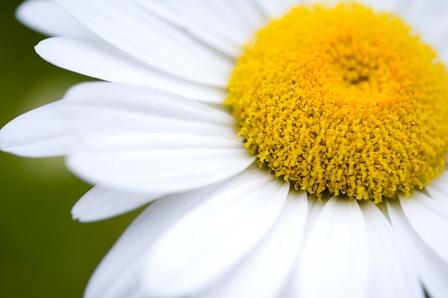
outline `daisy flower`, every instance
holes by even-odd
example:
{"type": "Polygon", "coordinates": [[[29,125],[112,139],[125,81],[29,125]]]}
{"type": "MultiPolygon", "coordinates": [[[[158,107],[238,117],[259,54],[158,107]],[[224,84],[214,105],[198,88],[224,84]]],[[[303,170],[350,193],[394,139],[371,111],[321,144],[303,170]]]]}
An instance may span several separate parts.
{"type": "Polygon", "coordinates": [[[39,43],[35,50],[44,59],[60,67],[105,81],[75,85],[62,99],[16,118],[0,131],[0,147],[5,151],[28,157],[65,156],[70,170],[95,186],[75,205],[72,216],[83,222],[102,220],[147,205],[146,210],[132,223],[95,272],[87,288],[85,297],[294,297],[313,298],[336,297],[448,297],[448,174],[445,167],[448,148],[448,41],[448,1],[365,0],[360,2],[279,0],[34,0],[23,3],[17,15],[26,24],[53,37],[39,43]]]}

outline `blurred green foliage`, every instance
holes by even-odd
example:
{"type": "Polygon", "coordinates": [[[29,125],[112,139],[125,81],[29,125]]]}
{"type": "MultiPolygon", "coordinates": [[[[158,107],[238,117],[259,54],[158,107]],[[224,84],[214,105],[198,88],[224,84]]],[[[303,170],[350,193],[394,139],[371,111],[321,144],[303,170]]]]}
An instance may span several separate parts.
{"type": "MultiPolygon", "coordinates": [[[[25,297],[34,297],[57,298],[81,297],[86,284],[96,266],[131,220],[132,214],[100,223],[88,224],[81,224],[71,220],[70,209],[76,201],[89,187],[65,170],[63,159],[46,159],[40,160],[26,159],[0,153],[0,297],[6,298],[25,297]]],[[[24,112],[61,97],[69,86],[86,79],[48,64],[38,57],[33,48],[36,43],[45,38],[18,23],[15,19],[15,8],[20,4],[21,0],[1,0],[0,5],[0,90],[0,127],[24,112]]]]}

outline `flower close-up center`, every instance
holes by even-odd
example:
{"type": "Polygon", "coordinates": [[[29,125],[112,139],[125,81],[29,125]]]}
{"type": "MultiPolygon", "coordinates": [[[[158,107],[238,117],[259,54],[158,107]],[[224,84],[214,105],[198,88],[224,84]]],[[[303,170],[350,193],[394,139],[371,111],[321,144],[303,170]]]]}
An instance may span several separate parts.
{"type": "Polygon", "coordinates": [[[238,134],[244,139],[246,148],[259,159],[260,164],[270,169],[277,177],[290,182],[295,188],[320,197],[326,194],[379,202],[387,198],[394,198],[400,193],[409,194],[415,189],[421,189],[441,174],[445,167],[448,144],[448,126],[445,120],[448,110],[448,72],[435,51],[429,46],[403,21],[393,14],[376,12],[359,4],[340,4],[334,7],[318,5],[304,5],[295,7],[281,18],[272,21],[258,32],[252,41],[247,44],[234,69],[229,83],[226,103],[237,121],[238,134]]]}

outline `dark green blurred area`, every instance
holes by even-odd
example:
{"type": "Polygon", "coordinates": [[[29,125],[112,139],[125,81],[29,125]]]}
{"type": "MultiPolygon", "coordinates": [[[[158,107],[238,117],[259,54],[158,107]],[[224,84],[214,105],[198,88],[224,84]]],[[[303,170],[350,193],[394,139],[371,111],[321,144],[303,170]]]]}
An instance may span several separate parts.
{"type": "MultiPolygon", "coordinates": [[[[51,159],[37,160],[20,158],[0,153],[0,298],[29,297],[56,297],[60,298],[81,297],[86,284],[96,266],[131,220],[131,215],[95,224],[80,224],[71,219],[70,211],[72,206],[81,195],[90,187],[74,177],[66,170],[62,159],[51,159]]],[[[22,2],[19,0],[1,0],[0,5],[0,98],[0,127],[24,112],[61,97],[70,85],[85,79],[50,65],[39,58],[32,48],[44,37],[19,24],[15,19],[15,8],[22,2]]]]}

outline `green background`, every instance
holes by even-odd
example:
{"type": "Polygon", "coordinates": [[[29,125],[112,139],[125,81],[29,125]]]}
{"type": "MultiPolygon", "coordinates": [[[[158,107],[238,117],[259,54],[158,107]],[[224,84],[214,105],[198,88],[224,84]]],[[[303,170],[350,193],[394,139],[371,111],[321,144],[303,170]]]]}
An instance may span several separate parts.
{"type": "MultiPolygon", "coordinates": [[[[81,297],[86,284],[96,266],[131,220],[134,214],[98,223],[88,224],[81,224],[72,220],[70,212],[72,206],[90,187],[71,175],[66,169],[62,159],[27,159],[0,153],[0,298],[28,297],[56,297],[60,298],[81,297]]],[[[21,0],[0,0],[0,102],[0,127],[24,112],[61,97],[69,86],[86,79],[55,67],[40,59],[34,51],[34,46],[45,37],[23,26],[15,20],[15,10],[21,0]]]]}

